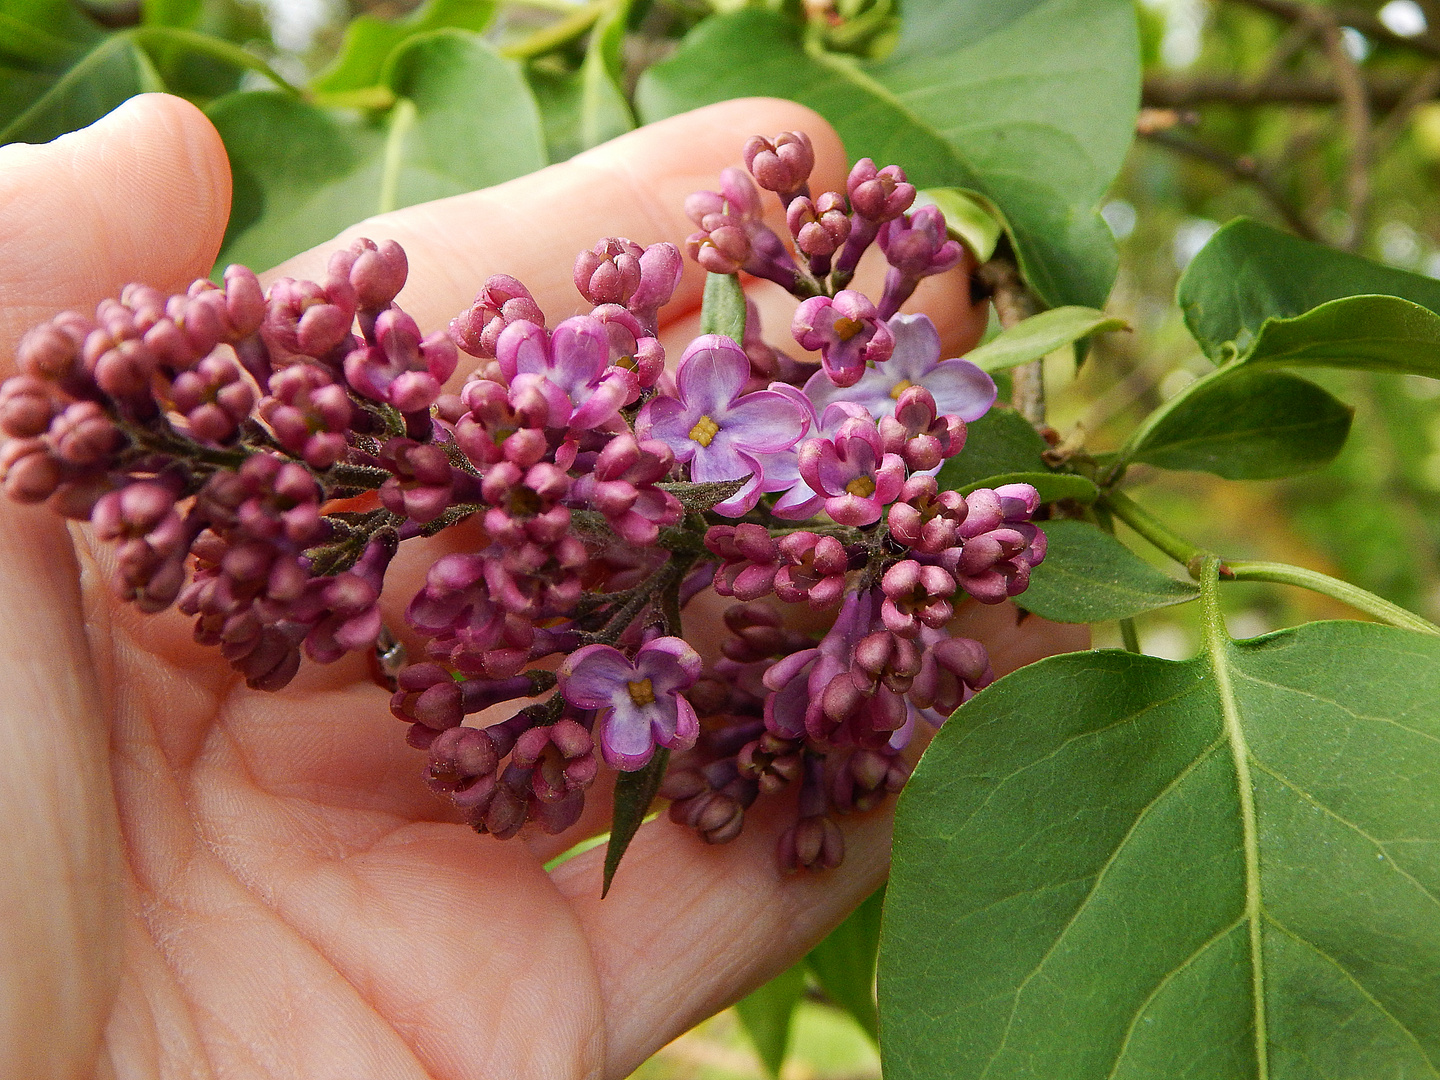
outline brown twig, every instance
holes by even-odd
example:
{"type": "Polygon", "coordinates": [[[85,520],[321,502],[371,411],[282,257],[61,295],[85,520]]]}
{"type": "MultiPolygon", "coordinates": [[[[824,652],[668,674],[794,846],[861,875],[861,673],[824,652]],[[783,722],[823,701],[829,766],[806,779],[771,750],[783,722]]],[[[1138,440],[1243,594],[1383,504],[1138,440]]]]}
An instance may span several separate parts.
{"type": "Polygon", "coordinates": [[[1314,227],[1289,200],[1269,173],[1251,158],[1233,156],[1209,145],[1171,131],[1141,132],[1141,137],[1171,150],[1210,164],[1227,172],[1233,177],[1251,184],[1259,191],[1296,234],[1308,240],[1320,241],[1321,237],[1314,227]]]}
{"type": "MultiPolygon", "coordinates": [[[[1342,101],[1341,89],[1332,76],[1285,72],[1254,80],[1243,80],[1228,76],[1156,74],[1146,76],[1142,90],[1142,105],[1155,108],[1188,109],[1207,104],[1228,104],[1245,107],[1269,105],[1325,107],[1342,101]]],[[[1368,98],[1377,111],[1385,112],[1399,108],[1415,90],[1417,83],[1412,75],[1367,74],[1365,79],[1368,98]]]]}
{"type": "Polygon", "coordinates": [[[1378,161],[1390,148],[1408,124],[1416,109],[1440,93],[1440,63],[1429,68],[1419,79],[1414,81],[1409,91],[1394,107],[1382,123],[1375,129],[1372,139],[1372,151],[1374,160],[1378,161]]]}
{"type": "MultiPolygon", "coordinates": [[[[977,277],[990,293],[1001,326],[1006,329],[1037,313],[1041,306],[1021,277],[1016,262],[1006,255],[997,254],[978,268],[977,277]]],[[[1038,427],[1045,423],[1045,404],[1042,359],[1014,368],[1012,374],[1012,404],[1029,422],[1038,427]]]]}

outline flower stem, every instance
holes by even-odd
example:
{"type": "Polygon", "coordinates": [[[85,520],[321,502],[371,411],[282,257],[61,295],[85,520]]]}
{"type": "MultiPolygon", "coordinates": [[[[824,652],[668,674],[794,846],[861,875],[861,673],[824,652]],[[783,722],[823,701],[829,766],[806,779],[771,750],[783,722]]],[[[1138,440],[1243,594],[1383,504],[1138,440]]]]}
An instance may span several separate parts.
{"type": "Polygon", "coordinates": [[[531,60],[563,48],[587,32],[611,6],[611,0],[594,0],[567,17],[515,43],[504,47],[500,50],[503,56],[522,61],[531,60]]]}

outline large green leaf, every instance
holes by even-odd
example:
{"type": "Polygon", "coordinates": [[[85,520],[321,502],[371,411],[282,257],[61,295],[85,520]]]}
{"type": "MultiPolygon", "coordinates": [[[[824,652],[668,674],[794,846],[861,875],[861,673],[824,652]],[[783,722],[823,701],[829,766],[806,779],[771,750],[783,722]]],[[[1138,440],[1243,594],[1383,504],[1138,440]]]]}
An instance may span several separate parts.
{"type": "Polygon", "coordinates": [[[1156,411],[1133,434],[1120,453],[1121,462],[1140,461],[1171,469],[1208,471],[1229,479],[1261,479],[1287,476],[1321,467],[1339,454],[1349,431],[1354,411],[1318,385],[1288,373],[1243,365],[1232,365],[1196,381],[1156,411]]]}
{"type": "Polygon", "coordinates": [[[1128,547],[1090,523],[1072,520],[1058,520],[1041,523],[1047,538],[1046,559],[1032,571],[1029,587],[1016,601],[1022,607],[1052,621],[1071,623],[1085,623],[1127,618],[1149,610],[1187,602],[1199,596],[1196,585],[1169,577],[1135,555],[1128,547]]]}
{"type": "Polygon", "coordinates": [[[979,419],[967,425],[967,438],[961,453],[949,459],[942,467],[937,479],[942,489],[963,490],[993,477],[1023,473],[1042,473],[1050,470],[1041,455],[1047,448],[1045,441],[1025,419],[1011,408],[995,407],[979,419]]]}
{"type": "Polygon", "coordinates": [[[386,81],[397,97],[397,105],[375,123],[323,109],[274,93],[248,92],[232,95],[214,104],[208,113],[225,141],[236,181],[232,215],[220,261],[267,267],[330,238],[344,228],[376,213],[487,186],[533,171],[545,164],[538,112],[515,63],[501,58],[474,34],[450,30],[413,37],[392,55],[386,81]]]}
{"type": "Polygon", "coordinates": [[[875,971],[885,891],[883,886],[868,898],[807,955],[807,964],[822,988],[830,998],[849,1012],[872,1039],[878,1039],[878,1021],[874,990],[875,971]]]}
{"type": "Polygon", "coordinates": [[[805,979],[805,966],[803,962],[791,967],[738,1002],[736,1008],[742,1024],[770,1076],[779,1077],[788,1050],[794,1013],[804,995],[805,979]]]}
{"type": "MultiPolygon", "coordinates": [[[[1305,241],[1242,217],[1222,227],[1191,262],[1178,286],[1177,298],[1191,332],[1209,356],[1218,361],[1249,352],[1267,319],[1292,319],[1331,300],[1374,293],[1400,297],[1440,314],[1440,280],[1385,266],[1318,244],[1305,241]]],[[[1367,320],[1373,327],[1376,309],[1359,308],[1370,313],[1367,320]]]]}
{"type": "MultiPolygon", "coordinates": [[[[7,129],[52,87],[63,74],[104,38],[104,31],[66,0],[0,0],[0,133],[7,129]]],[[[0,142],[15,141],[14,137],[0,137],[0,142]]],[[[28,141],[43,141],[37,137],[28,141]]]]}
{"type": "Polygon", "coordinates": [[[887,1080],[1139,1080],[1351,1080],[1440,1077],[1440,642],[1430,635],[1359,622],[1319,623],[1236,644],[1225,636],[1212,593],[1207,603],[1206,654],[1184,663],[1108,650],[1050,658],[1005,677],[964,706],[933,741],[899,802],[880,959],[882,1032],[887,1080]]]}
{"type": "Polygon", "coordinates": [[[813,107],[835,126],[851,155],[901,164],[919,187],[955,187],[977,191],[993,201],[1005,216],[1027,280],[1050,305],[1102,306],[1117,266],[1112,239],[1095,208],[1117,172],[1132,137],[1139,83],[1135,10],[1130,0],[914,0],[904,5],[905,30],[894,54],[878,64],[803,49],[799,29],[781,17],[755,8],[709,18],[692,32],[675,58],[648,69],[637,88],[636,105],[645,122],[722,99],[758,94],[787,97],[813,107]]]}

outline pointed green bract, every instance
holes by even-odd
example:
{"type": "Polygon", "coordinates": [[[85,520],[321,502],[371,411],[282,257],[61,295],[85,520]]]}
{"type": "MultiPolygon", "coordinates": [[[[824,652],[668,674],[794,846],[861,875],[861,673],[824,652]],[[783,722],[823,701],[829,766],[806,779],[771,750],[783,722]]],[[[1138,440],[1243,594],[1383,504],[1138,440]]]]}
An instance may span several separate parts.
{"type": "Polygon", "coordinates": [[[747,315],[745,298],[737,275],[708,273],[704,288],[700,327],[701,334],[719,334],[727,336],[737,343],[743,341],[747,315]]]}
{"type": "Polygon", "coordinates": [[[1440,1076],[1440,878],[1433,853],[1440,848],[1440,642],[1431,635],[1357,622],[1318,623],[1242,643],[1230,643],[1210,608],[1207,655],[1181,663],[1111,651],[1053,657],[1006,677],[960,709],[929,748],[898,806],[894,860],[881,949],[882,1034],[888,1080],[1047,1078],[1090,1080],[1365,1077],[1369,1080],[1440,1076]]]}
{"type": "Polygon", "coordinates": [[[1147,611],[1195,600],[1200,591],[1192,582],[1173,579],[1139,558],[1126,546],[1094,525],[1075,520],[1055,520],[1041,523],[1047,538],[1046,559],[1032,570],[1029,588],[1015,600],[1019,607],[1056,622],[1085,623],[1127,618],[1147,611]]]}
{"type": "Polygon", "coordinates": [[[916,0],[902,7],[903,34],[894,54],[878,64],[804,49],[798,27],[779,16],[755,8],[709,18],[693,31],[675,57],[646,71],[636,91],[637,106],[644,122],[729,98],[753,95],[786,96],[816,109],[835,126],[852,157],[870,156],[879,164],[900,163],[918,187],[956,187],[982,193],[1003,212],[1028,282],[1048,304],[1102,306],[1116,271],[1113,239],[1096,210],[1132,139],[1139,80],[1135,12],[1130,0],[916,0]]]}
{"type": "Polygon", "coordinates": [[[614,793],[611,832],[606,848],[602,889],[602,896],[608,892],[623,855],[646,816],[663,780],[670,753],[668,749],[659,746],[649,762],[639,770],[618,773],[614,793]]]}

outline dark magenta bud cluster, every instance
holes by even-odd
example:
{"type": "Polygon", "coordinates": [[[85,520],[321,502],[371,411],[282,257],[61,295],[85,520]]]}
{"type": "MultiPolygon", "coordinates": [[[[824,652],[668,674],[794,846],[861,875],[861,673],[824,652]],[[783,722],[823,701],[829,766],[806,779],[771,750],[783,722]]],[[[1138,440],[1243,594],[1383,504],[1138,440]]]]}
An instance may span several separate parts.
{"type": "Polygon", "coordinates": [[[409,271],[399,244],[359,240],[330,257],[321,281],[278,279],[267,290],[242,266],[171,297],[135,284],[88,315],[64,312],[28,333],[17,351],[20,373],[0,386],[0,482],[9,496],[84,521],[113,549],[112,591],[147,613],[177,607],[254,689],[283,688],[303,663],[369,652],[410,745],[425,754],[424,781],[472,827],[504,839],[531,823],[555,833],[577,822],[601,764],[632,772],[675,752],[663,789],[672,818],[717,844],[737,837],[755,800],[799,786],[796,818],[782,834],[777,858],[787,870],[834,867],[844,855],[835,815],[871,809],[906,781],[903,753],[917,722],[936,724],[993,678],[983,646],[946,629],[965,596],[993,604],[1022,592],[1046,550],[1035,489],[1020,484],[962,494],[941,490],[935,475],[996,397],[992,380],[962,358],[941,359],[938,334],[926,316],[896,314],[918,280],[961,261],[937,210],[908,211],[916,193],[898,168],[858,163],[844,192],[809,193],[815,150],[801,132],[747,143],[744,163],[685,204],[698,229],[687,248],[707,271],[764,275],[804,298],[791,330],[822,364],[799,363],[764,343],[753,303],[740,341],[712,333],[693,340],[668,375],[658,322],[682,275],[679,248],[610,236],[575,258],[572,280],[590,310],[552,324],[522,281],[497,274],[445,330],[426,332],[395,302],[409,271]],[[398,549],[466,522],[465,541],[434,557],[399,626],[383,626],[379,601],[398,549]],[[683,606],[709,586],[731,598],[721,658],[708,667],[685,637],[683,606]],[[881,303],[844,287],[861,253],[876,240],[891,265],[881,303]],[[831,614],[822,633],[797,630],[768,599],[831,614]],[[786,210],[788,242],[763,223],[761,189],[777,194],[786,210]],[[482,729],[466,719],[509,702],[509,718],[482,729]],[[463,352],[480,362],[461,386],[447,390],[463,352]]]}

